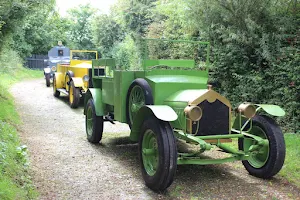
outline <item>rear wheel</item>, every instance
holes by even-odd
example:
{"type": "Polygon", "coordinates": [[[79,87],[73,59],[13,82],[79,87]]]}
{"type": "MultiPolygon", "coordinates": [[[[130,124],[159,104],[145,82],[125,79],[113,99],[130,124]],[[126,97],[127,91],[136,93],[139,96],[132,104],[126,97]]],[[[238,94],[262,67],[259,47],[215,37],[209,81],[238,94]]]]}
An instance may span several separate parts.
{"type": "Polygon", "coordinates": [[[69,103],[71,108],[77,108],[79,104],[80,100],[80,89],[75,87],[74,83],[71,79],[70,83],[69,96],[69,103]]]}
{"type": "Polygon", "coordinates": [[[92,143],[99,143],[100,140],[101,142],[103,130],[103,117],[101,116],[97,116],[96,113],[94,102],[93,98],[89,99],[86,105],[86,116],[85,120],[86,128],[86,132],[88,141],[92,143]]]}
{"type": "Polygon", "coordinates": [[[54,75],[53,80],[53,94],[55,97],[59,97],[60,95],[60,93],[57,89],[56,83],[56,79],[54,75]]]}
{"type": "Polygon", "coordinates": [[[131,129],[133,122],[134,118],[140,108],[145,105],[153,105],[153,101],[152,90],[147,81],[143,79],[139,78],[135,80],[134,80],[130,86],[128,90],[126,102],[126,108],[127,122],[131,129]]]}
{"type": "Polygon", "coordinates": [[[50,87],[50,81],[51,75],[49,74],[45,74],[46,86],[49,87],[50,87]]]}
{"type": "MultiPolygon", "coordinates": [[[[269,117],[256,115],[253,119],[253,125],[250,131],[251,135],[252,134],[268,140],[269,144],[261,149],[257,152],[252,152],[248,160],[242,161],[243,164],[247,171],[252,175],[261,178],[269,178],[273,176],[279,172],[282,167],[284,163],[286,150],[285,145],[284,138],[282,132],[279,127],[274,120],[269,117]]],[[[247,151],[251,146],[256,144],[256,141],[250,138],[245,138],[243,139],[239,139],[239,149],[242,150],[247,151]]]]}
{"type": "Polygon", "coordinates": [[[150,117],[143,123],[141,131],[141,135],[139,141],[139,155],[141,166],[142,171],[142,175],[147,186],[151,189],[155,191],[163,191],[169,187],[173,181],[175,174],[177,166],[177,150],[176,143],[172,128],[168,122],[161,121],[154,117],[150,117]]]}

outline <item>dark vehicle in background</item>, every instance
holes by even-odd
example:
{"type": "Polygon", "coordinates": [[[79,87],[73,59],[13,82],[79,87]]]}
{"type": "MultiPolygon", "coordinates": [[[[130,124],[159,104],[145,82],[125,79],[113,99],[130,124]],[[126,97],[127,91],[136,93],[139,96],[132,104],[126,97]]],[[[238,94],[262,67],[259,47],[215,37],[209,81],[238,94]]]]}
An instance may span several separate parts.
{"type": "Polygon", "coordinates": [[[48,51],[48,60],[44,60],[47,62],[47,66],[48,67],[44,68],[44,74],[46,82],[46,86],[49,87],[50,85],[51,79],[53,79],[53,76],[57,69],[57,64],[69,64],[70,62],[70,50],[68,47],[64,46],[63,46],[61,42],[58,42],[58,46],[53,47],[52,49],[48,51]]]}

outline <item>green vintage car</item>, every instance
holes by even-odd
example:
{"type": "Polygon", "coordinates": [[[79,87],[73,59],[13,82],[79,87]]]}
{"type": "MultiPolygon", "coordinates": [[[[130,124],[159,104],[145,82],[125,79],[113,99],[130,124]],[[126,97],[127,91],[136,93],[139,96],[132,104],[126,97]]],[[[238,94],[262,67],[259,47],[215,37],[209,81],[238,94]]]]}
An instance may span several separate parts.
{"type": "Polygon", "coordinates": [[[284,116],[285,112],[279,106],[263,104],[243,103],[236,108],[232,108],[230,101],[207,85],[209,62],[209,42],[190,41],[154,40],[149,39],[144,41],[143,45],[145,52],[140,62],[142,70],[122,70],[116,63],[114,59],[93,60],[92,81],[93,87],[87,91],[84,102],[84,108],[87,138],[90,143],[99,143],[102,137],[104,121],[112,122],[117,121],[126,123],[131,127],[130,139],[138,144],[139,155],[143,179],[148,187],[156,191],[164,191],[172,184],[177,166],[189,164],[199,165],[218,164],[240,160],[251,175],[262,178],[270,178],[279,172],[283,165],[285,157],[285,144],[282,132],[274,120],[269,116],[284,116]],[[196,48],[192,50],[194,59],[175,59],[179,55],[168,58],[168,53],[165,49],[165,43],[172,43],[175,48],[182,48],[182,44],[186,44],[190,48],[197,46],[205,46],[205,48],[196,48]],[[203,158],[202,153],[213,149],[217,148],[228,155],[227,157],[215,158],[203,158]],[[196,151],[183,152],[177,148],[177,140],[197,146],[196,151]],[[238,148],[234,148],[230,143],[234,140],[238,140],[238,148]],[[158,55],[149,55],[160,50],[164,51],[158,55]],[[204,55],[205,59],[198,59],[197,55],[204,55]],[[163,45],[148,45],[157,42],[163,45]]]}

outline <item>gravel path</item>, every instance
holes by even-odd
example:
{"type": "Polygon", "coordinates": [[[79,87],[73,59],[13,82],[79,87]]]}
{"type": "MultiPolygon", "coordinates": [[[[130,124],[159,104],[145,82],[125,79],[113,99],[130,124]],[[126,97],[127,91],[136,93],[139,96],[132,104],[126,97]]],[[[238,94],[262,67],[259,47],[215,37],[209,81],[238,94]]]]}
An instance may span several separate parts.
{"type": "Polygon", "coordinates": [[[52,88],[46,88],[43,78],[23,82],[16,84],[11,88],[11,92],[14,96],[17,108],[21,116],[23,123],[19,128],[19,132],[22,142],[29,147],[33,181],[40,194],[39,199],[138,199],[300,199],[300,190],[296,188],[277,176],[270,180],[262,180],[248,175],[239,162],[229,164],[201,166],[178,166],[175,180],[165,194],[157,194],[145,187],[140,172],[140,168],[137,157],[137,145],[130,143],[128,138],[129,132],[127,125],[118,123],[114,125],[106,122],[101,143],[95,146],[86,141],[83,108],[71,109],[68,105],[66,97],[54,98],[52,94],[52,88]]]}

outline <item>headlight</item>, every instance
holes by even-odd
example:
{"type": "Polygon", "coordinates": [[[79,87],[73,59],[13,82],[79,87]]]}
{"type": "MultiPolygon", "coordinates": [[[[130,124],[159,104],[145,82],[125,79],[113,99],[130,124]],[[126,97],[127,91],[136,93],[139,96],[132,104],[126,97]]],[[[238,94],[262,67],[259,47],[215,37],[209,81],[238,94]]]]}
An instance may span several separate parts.
{"type": "Polygon", "coordinates": [[[86,82],[88,82],[90,78],[88,77],[90,76],[86,75],[83,77],[83,81],[86,82]]]}
{"type": "Polygon", "coordinates": [[[187,106],[184,110],[184,111],[190,120],[191,119],[193,121],[199,121],[201,119],[202,115],[202,109],[200,107],[196,106],[187,106]]]}
{"type": "Polygon", "coordinates": [[[255,106],[249,103],[245,103],[247,102],[240,104],[238,107],[238,111],[242,113],[242,114],[248,118],[250,118],[254,117],[256,113],[256,109],[255,106]]]}
{"type": "Polygon", "coordinates": [[[51,70],[54,71],[56,71],[56,66],[52,66],[51,70]]]}

